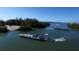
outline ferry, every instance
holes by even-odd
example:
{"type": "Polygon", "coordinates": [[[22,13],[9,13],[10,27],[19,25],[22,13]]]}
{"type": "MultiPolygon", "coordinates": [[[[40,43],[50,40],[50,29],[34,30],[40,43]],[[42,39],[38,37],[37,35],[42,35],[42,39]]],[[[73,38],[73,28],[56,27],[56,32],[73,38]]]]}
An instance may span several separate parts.
{"type": "Polygon", "coordinates": [[[43,36],[43,34],[33,34],[35,35],[29,34],[19,34],[20,37],[23,37],[31,39],[44,41],[48,40],[48,34],[46,32],[43,36]]]}

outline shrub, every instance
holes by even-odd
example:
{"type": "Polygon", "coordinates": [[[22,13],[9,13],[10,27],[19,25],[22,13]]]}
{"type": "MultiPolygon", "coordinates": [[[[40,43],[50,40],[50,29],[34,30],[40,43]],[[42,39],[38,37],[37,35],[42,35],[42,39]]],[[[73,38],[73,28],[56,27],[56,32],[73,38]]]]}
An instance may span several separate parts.
{"type": "Polygon", "coordinates": [[[23,26],[19,26],[21,27],[17,30],[22,31],[31,31],[33,29],[31,27],[23,26]]]}
{"type": "Polygon", "coordinates": [[[9,31],[6,26],[0,26],[0,32],[8,32],[9,31]]]}

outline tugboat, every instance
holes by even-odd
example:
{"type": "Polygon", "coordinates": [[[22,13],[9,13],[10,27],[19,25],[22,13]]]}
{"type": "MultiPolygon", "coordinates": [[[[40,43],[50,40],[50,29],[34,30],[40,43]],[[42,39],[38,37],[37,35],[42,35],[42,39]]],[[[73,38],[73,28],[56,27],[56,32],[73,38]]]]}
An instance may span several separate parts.
{"type": "Polygon", "coordinates": [[[33,34],[35,35],[29,34],[19,34],[20,37],[23,37],[31,39],[44,41],[48,40],[48,34],[46,32],[43,36],[43,34],[33,34]]]}

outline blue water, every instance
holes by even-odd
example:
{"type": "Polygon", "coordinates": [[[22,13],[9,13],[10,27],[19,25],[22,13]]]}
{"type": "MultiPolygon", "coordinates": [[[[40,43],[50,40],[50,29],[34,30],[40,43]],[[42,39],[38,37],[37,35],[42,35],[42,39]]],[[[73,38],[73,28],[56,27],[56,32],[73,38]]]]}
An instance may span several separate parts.
{"type": "Polygon", "coordinates": [[[14,31],[6,33],[0,33],[0,51],[79,51],[79,31],[74,30],[68,31],[61,30],[63,31],[59,30],[55,30],[51,28],[54,28],[51,26],[49,27],[48,27],[44,29],[37,29],[33,31],[26,32],[14,31]],[[58,42],[44,41],[40,41],[24,38],[19,37],[19,36],[17,35],[22,33],[33,33],[31,34],[40,33],[48,33],[49,35],[49,37],[51,40],[57,38],[64,37],[64,38],[68,40],[64,42],[58,42]]]}

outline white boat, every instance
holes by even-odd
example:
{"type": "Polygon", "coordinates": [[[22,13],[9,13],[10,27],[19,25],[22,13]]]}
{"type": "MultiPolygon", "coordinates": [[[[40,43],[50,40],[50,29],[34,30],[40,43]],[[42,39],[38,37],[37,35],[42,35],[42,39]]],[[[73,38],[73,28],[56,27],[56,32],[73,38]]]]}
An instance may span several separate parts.
{"type": "Polygon", "coordinates": [[[53,39],[55,43],[56,42],[62,42],[67,40],[63,37],[62,37],[60,38],[53,39]]]}
{"type": "Polygon", "coordinates": [[[29,34],[19,34],[19,36],[24,37],[33,37],[33,35],[29,34]]]}
{"type": "Polygon", "coordinates": [[[36,40],[40,40],[44,41],[48,40],[47,36],[48,34],[46,32],[44,36],[40,34],[33,34],[35,35],[29,34],[19,34],[20,37],[23,37],[36,40]]]}

